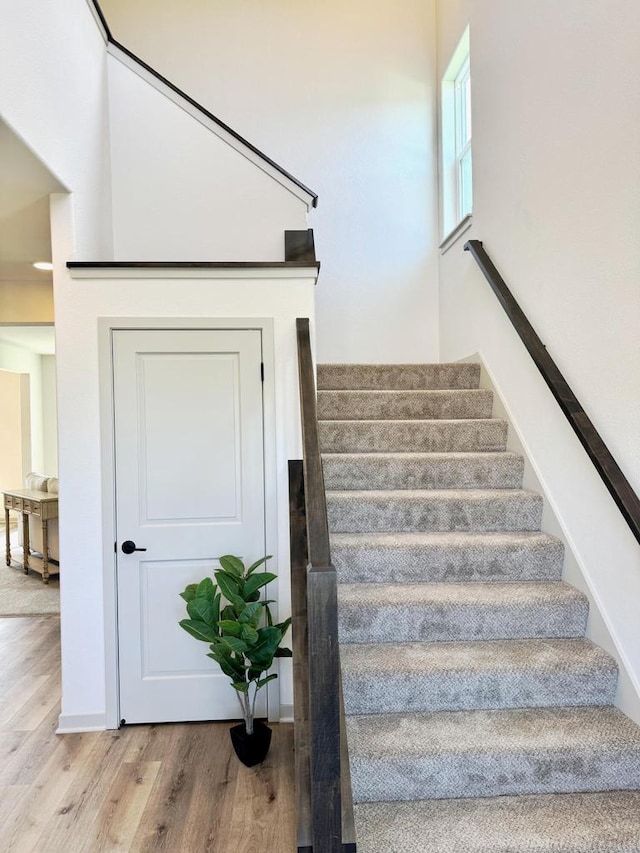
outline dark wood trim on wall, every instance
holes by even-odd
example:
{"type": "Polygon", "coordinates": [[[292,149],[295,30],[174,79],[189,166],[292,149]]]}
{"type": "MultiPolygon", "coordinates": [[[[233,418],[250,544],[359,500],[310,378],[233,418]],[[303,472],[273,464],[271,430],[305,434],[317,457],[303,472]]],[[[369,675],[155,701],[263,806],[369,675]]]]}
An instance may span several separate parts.
{"type": "Polygon", "coordinates": [[[305,230],[285,230],[285,261],[294,261],[312,264],[316,263],[315,245],[314,240],[313,229],[310,228],[305,230]]]}
{"type": "Polygon", "coordinates": [[[292,261],[211,261],[207,262],[203,261],[95,261],[91,262],[69,261],[66,265],[70,270],[77,269],[194,269],[248,269],[252,268],[263,269],[299,269],[320,268],[320,262],[292,261]]]}
{"type": "Polygon", "coordinates": [[[479,240],[469,240],[463,248],[472,254],[548,386],[637,540],[640,542],[640,499],[635,492],[566,380],[537,334],[479,240]]]}
{"type": "Polygon", "coordinates": [[[112,34],[106,19],[102,10],[97,0],[90,0],[103,27],[108,41],[113,42],[112,34]]]}

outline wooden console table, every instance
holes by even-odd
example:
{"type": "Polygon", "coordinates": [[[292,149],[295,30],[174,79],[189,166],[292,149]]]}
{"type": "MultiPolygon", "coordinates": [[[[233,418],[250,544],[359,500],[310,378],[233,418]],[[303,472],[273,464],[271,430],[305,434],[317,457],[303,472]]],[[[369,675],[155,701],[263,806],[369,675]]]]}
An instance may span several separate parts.
{"type": "Polygon", "coordinates": [[[8,567],[11,563],[9,513],[12,509],[22,513],[23,547],[23,568],[26,575],[31,567],[41,573],[43,582],[48,584],[50,574],[59,572],[58,567],[49,572],[48,541],[48,521],[58,517],[58,495],[43,491],[26,489],[3,490],[4,498],[6,541],[6,563],[8,567]],[[42,529],[42,567],[30,566],[29,515],[41,519],[42,529]]]}

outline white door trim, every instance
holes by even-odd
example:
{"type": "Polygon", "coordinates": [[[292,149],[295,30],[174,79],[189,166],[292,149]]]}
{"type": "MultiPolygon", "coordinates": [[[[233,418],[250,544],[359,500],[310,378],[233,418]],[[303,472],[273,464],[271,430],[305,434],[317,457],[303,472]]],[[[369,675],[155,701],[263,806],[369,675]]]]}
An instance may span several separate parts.
{"type": "MultiPolygon", "coordinates": [[[[119,697],[117,600],[115,500],[114,407],[112,355],[112,331],[120,329],[148,329],[259,330],[262,334],[264,373],[263,394],[264,434],[265,534],[267,552],[274,556],[273,565],[278,566],[276,430],[274,334],[274,318],[254,318],[104,317],[98,319],[99,375],[101,441],[103,564],[105,666],[105,721],[107,729],[117,729],[120,723],[119,697]]],[[[267,685],[269,721],[278,721],[280,714],[279,678],[267,685]]],[[[269,594],[279,601],[279,580],[275,580],[269,594]]],[[[272,607],[274,618],[278,619],[278,604],[272,607]]]]}

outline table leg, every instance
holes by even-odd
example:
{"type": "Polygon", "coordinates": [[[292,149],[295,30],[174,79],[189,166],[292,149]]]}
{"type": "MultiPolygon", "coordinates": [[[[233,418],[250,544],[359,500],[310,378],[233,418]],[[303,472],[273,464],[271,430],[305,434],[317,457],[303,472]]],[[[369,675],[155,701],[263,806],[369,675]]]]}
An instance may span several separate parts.
{"type": "Polygon", "coordinates": [[[23,570],[26,575],[29,571],[29,557],[30,553],[29,530],[29,525],[28,514],[23,513],[22,517],[23,529],[23,570]]]}
{"type": "Polygon", "coordinates": [[[43,583],[48,584],[49,582],[48,559],[48,522],[45,518],[42,522],[42,577],[43,583]]]}
{"type": "Polygon", "coordinates": [[[10,567],[11,561],[10,538],[10,515],[9,508],[5,506],[5,533],[6,555],[6,565],[10,567]]]}

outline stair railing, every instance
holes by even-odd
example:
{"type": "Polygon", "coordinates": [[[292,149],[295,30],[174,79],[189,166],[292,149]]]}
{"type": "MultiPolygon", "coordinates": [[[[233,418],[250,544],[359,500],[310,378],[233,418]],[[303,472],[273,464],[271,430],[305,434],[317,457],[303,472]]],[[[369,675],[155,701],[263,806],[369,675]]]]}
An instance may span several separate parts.
{"type": "Polygon", "coordinates": [[[527,318],[479,240],[469,240],[463,248],[470,252],[476,261],[564,414],[587,453],[635,537],[640,543],[640,500],[561,372],[527,318]]]}
{"type": "Polygon", "coordinates": [[[345,737],[338,644],[337,575],[331,561],[325,493],[317,427],[315,374],[311,350],[308,318],[296,320],[303,447],[303,460],[290,460],[289,467],[293,636],[293,648],[298,848],[299,853],[356,853],[351,788],[345,737]]]}

